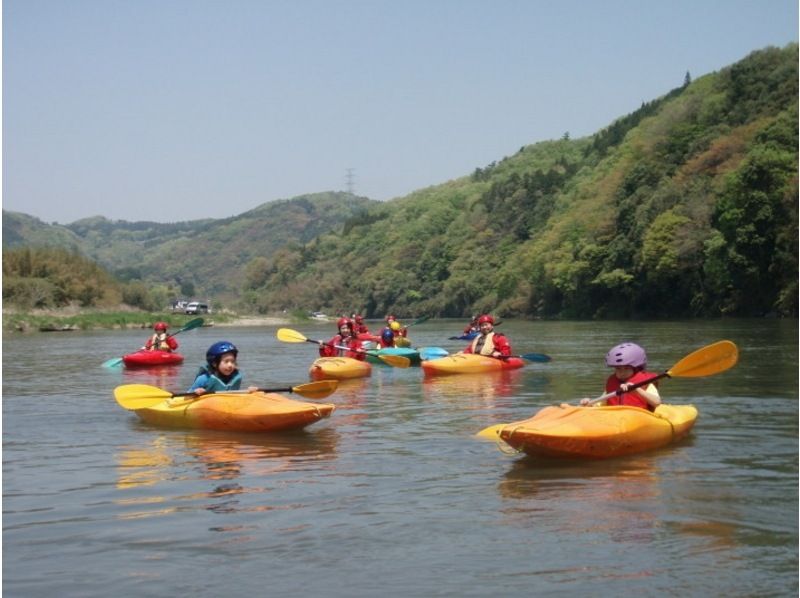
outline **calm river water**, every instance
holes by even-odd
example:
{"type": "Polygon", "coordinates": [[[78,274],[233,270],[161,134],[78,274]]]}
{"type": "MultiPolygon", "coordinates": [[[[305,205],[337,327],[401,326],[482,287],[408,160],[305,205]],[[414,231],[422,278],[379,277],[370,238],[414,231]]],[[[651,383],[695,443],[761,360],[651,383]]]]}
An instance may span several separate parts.
{"type": "MultiPolygon", "coordinates": [[[[316,349],[313,345],[277,342],[275,328],[204,328],[179,335],[185,365],[160,371],[108,370],[100,363],[140,346],[147,331],[5,335],[3,346],[3,591],[14,597],[90,596],[455,596],[564,595],[797,596],[798,590],[798,321],[728,320],[672,322],[503,322],[516,352],[543,352],[554,357],[550,364],[533,364],[504,376],[464,376],[424,380],[420,368],[374,367],[372,378],[343,384],[328,400],[338,406],[332,417],[301,432],[267,436],[161,429],[146,425],[113,401],[114,386],[141,382],[180,392],[190,384],[207,348],[214,340],[229,339],[239,345],[246,384],[280,386],[304,383],[316,349]],[[504,453],[473,434],[490,424],[526,418],[543,406],[601,394],[605,376],[604,353],[616,343],[630,339],[647,347],[651,371],[664,371],[696,348],[727,338],[739,345],[741,362],[733,369],[713,377],[664,380],[660,391],[666,403],[695,403],[701,414],[692,435],[681,443],[653,453],[601,462],[547,462],[504,453]]],[[[466,343],[448,340],[465,322],[437,320],[411,328],[414,344],[458,350],[466,343]]],[[[330,338],[334,324],[293,325],[309,338],[330,338]]]]}

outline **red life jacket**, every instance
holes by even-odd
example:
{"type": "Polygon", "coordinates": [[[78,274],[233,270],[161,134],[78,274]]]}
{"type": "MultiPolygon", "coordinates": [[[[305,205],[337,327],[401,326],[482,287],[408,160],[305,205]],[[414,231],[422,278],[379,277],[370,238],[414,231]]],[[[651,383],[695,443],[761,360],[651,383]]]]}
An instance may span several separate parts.
{"type": "MultiPolygon", "coordinates": [[[[647,401],[640,396],[635,390],[620,394],[608,399],[607,404],[611,406],[620,405],[632,406],[654,411],[647,401]]],[[[655,374],[643,370],[636,373],[628,379],[624,381],[620,381],[614,374],[608,377],[605,387],[606,392],[616,392],[623,383],[628,384],[635,384],[655,377],[655,374]]]]}

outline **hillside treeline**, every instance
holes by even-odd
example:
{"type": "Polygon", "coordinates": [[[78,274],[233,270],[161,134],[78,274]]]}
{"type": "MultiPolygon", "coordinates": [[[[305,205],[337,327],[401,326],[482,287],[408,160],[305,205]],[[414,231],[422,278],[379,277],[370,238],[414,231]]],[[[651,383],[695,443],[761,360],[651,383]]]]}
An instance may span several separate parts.
{"type": "Polygon", "coordinates": [[[98,264],[75,251],[53,247],[22,247],[3,251],[3,300],[5,304],[24,310],[55,308],[76,304],[82,307],[103,307],[116,308],[121,302],[147,310],[157,310],[167,303],[166,289],[153,288],[140,281],[121,283],[98,264]]]}
{"type": "Polygon", "coordinates": [[[590,138],[539,143],[465,177],[367,210],[348,222],[341,233],[323,235],[306,244],[290,244],[271,255],[251,260],[246,267],[245,300],[252,308],[263,311],[311,307],[347,314],[356,308],[374,316],[389,312],[459,316],[489,310],[507,317],[648,317],[797,315],[798,184],[798,47],[794,44],[782,49],[770,48],[754,53],[735,65],[683,85],[590,138]]]}

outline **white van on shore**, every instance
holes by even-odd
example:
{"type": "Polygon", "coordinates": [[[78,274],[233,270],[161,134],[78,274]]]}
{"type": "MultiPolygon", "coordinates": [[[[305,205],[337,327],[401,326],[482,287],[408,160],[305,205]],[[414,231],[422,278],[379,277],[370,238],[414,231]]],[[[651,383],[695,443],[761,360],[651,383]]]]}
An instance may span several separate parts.
{"type": "Polygon", "coordinates": [[[200,302],[191,302],[186,305],[184,312],[186,314],[207,314],[211,313],[211,309],[208,304],[200,302]]]}

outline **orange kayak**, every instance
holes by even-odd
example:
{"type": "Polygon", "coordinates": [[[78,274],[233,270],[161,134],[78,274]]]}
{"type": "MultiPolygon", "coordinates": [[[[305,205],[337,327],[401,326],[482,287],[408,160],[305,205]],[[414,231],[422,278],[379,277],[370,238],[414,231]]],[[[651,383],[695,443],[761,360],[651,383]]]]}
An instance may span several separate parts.
{"type": "Polygon", "coordinates": [[[339,380],[366,377],[371,375],[372,366],[367,362],[348,357],[323,357],[314,361],[309,370],[309,374],[312,380],[336,379],[339,380]]]}
{"type": "Polygon", "coordinates": [[[674,442],[688,434],[697,419],[698,411],[693,405],[662,405],[653,412],[640,408],[625,406],[579,407],[568,405],[546,407],[528,419],[507,424],[499,430],[499,438],[518,450],[536,456],[600,459],[633,454],[659,448],[674,442]]]}
{"type": "Polygon", "coordinates": [[[510,357],[501,359],[475,354],[456,353],[440,358],[423,361],[421,365],[426,376],[435,375],[460,374],[494,372],[520,368],[525,365],[525,361],[517,357],[510,357]]]}
{"type": "Polygon", "coordinates": [[[258,392],[254,393],[224,393],[220,392],[186,400],[167,400],[154,406],[135,410],[136,414],[144,421],[152,424],[173,427],[248,432],[272,432],[302,428],[330,416],[336,407],[332,404],[303,402],[287,398],[279,394],[258,392]]]}

